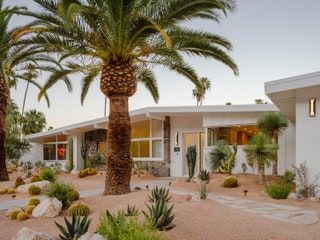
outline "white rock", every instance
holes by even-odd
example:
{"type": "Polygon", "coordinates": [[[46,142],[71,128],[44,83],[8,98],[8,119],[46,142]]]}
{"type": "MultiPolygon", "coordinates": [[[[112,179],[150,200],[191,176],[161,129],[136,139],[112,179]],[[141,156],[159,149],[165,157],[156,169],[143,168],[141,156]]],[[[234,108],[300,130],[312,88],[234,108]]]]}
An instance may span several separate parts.
{"type": "Polygon", "coordinates": [[[30,229],[26,227],[24,227],[11,239],[14,240],[52,240],[52,239],[48,234],[41,232],[37,232],[30,229]]]}
{"type": "Polygon", "coordinates": [[[31,185],[39,186],[42,190],[46,190],[48,188],[51,183],[49,181],[45,180],[37,182],[36,182],[22,185],[17,188],[17,191],[23,193],[28,193],[28,190],[31,185]]]}
{"type": "Polygon", "coordinates": [[[87,231],[87,233],[81,236],[78,240],[105,240],[105,238],[101,235],[92,233],[88,233],[87,231]]]}
{"type": "Polygon", "coordinates": [[[297,193],[292,192],[292,194],[291,192],[288,196],[288,199],[297,199],[298,197],[297,198],[297,193]]]}
{"type": "Polygon", "coordinates": [[[50,218],[58,216],[60,212],[62,209],[62,204],[58,199],[54,198],[49,198],[44,200],[43,200],[33,211],[32,213],[33,217],[37,218],[42,217],[46,217],[50,218]]]}

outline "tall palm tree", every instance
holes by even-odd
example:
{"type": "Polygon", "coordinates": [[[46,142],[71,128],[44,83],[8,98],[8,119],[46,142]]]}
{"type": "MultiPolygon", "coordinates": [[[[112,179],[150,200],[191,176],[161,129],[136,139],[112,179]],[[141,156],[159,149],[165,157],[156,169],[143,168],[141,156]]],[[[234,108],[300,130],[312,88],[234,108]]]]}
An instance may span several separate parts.
{"type": "Polygon", "coordinates": [[[270,137],[263,133],[259,133],[251,138],[248,144],[244,147],[244,151],[246,156],[248,165],[252,167],[257,167],[258,171],[259,182],[263,183],[264,181],[265,183],[265,166],[269,167],[273,161],[275,161],[277,154],[278,145],[273,143],[272,142],[270,138],[270,137]]]}
{"type": "Polygon", "coordinates": [[[24,114],[26,115],[22,118],[23,120],[22,131],[24,135],[26,135],[38,133],[43,131],[46,127],[46,118],[43,112],[40,112],[34,109],[33,110],[29,110],[29,111],[24,114]]]}
{"type": "MultiPolygon", "coordinates": [[[[257,126],[261,131],[269,136],[275,144],[278,144],[278,140],[279,136],[283,133],[288,126],[288,121],[284,115],[280,112],[270,112],[272,113],[267,113],[258,118],[257,125],[257,126]]],[[[272,172],[273,176],[278,174],[277,170],[278,156],[276,156],[276,158],[274,162],[273,161],[272,172]]]]}
{"type": "Polygon", "coordinates": [[[120,0],[116,1],[106,0],[35,0],[45,11],[38,13],[23,13],[38,19],[28,26],[34,27],[38,34],[24,42],[28,44],[38,44],[57,53],[61,53],[65,61],[65,69],[57,71],[51,75],[44,87],[43,92],[45,92],[63,77],[78,73],[83,73],[81,100],[83,102],[93,81],[100,79],[100,89],[109,100],[110,109],[107,138],[108,144],[108,150],[105,186],[105,194],[122,194],[130,192],[131,165],[130,154],[131,131],[130,120],[128,112],[128,100],[136,91],[138,82],[142,83],[151,93],[156,103],[159,98],[157,83],[153,70],[153,66],[161,66],[178,73],[190,80],[199,87],[198,77],[192,67],[185,62],[183,55],[198,56],[214,59],[225,64],[237,75],[238,67],[228,54],[232,49],[231,43],[223,37],[203,31],[188,29],[180,23],[193,19],[205,19],[217,22],[225,15],[235,9],[235,0],[208,0],[204,1],[190,0],[172,0],[168,1],[148,0],[120,0]]]}
{"type": "Polygon", "coordinates": [[[206,92],[211,89],[211,81],[207,78],[200,78],[199,83],[199,85],[194,88],[192,94],[193,92],[193,97],[195,97],[197,102],[197,107],[198,105],[202,106],[202,103],[205,97],[206,92]]]}
{"type": "MultiPolygon", "coordinates": [[[[44,60],[43,49],[40,49],[35,46],[20,45],[20,39],[27,35],[29,32],[27,28],[20,27],[20,28],[9,29],[9,23],[15,12],[24,10],[24,8],[15,6],[3,8],[3,0],[0,0],[0,181],[5,181],[9,179],[6,167],[5,140],[6,138],[6,126],[7,106],[10,93],[10,88],[15,87],[19,81],[26,81],[40,89],[42,88],[35,80],[29,77],[30,66],[33,65],[36,70],[42,68],[37,63],[38,60],[44,60]]],[[[49,100],[47,94],[43,93],[45,97],[49,107],[49,100]]]]}

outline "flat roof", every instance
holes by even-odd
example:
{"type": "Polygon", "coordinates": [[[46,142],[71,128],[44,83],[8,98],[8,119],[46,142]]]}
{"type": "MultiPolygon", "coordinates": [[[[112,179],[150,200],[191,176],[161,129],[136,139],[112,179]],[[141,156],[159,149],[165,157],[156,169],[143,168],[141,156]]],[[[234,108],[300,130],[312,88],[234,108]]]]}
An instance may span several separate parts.
{"type": "MultiPolygon", "coordinates": [[[[161,106],[147,107],[135,110],[130,111],[129,114],[132,122],[140,121],[151,118],[160,119],[164,119],[165,116],[189,116],[200,116],[206,113],[225,113],[248,112],[259,112],[278,111],[278,108],[272,104],[247,104],[245,105],[217,105],[195,106],[161,106]]],[[[72,134],[84,132],[96,129],[106,129],[108,117],[104,117],[82,122],[81,122],[50,130],[45,131],[43,132],[25,136],[25,139],[32,141],[36,141],[44,137],[48,137],[53,136],[60,134],[72,134]]]]}

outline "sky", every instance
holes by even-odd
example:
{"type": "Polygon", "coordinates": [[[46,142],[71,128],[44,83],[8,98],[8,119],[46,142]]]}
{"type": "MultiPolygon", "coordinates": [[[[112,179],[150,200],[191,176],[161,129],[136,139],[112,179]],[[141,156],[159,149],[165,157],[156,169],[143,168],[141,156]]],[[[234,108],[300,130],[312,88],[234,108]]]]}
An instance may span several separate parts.
{"type": "MultiPolygon", "coordinates": [[[[207,94],[204,101],[204,105],[217,105],[229,102],[233,104],[245,104],[254,103],[254,99],[261,98],[269,101],[264,92],[264,82],[275,80],[286,77],[312,72],[319,71],[320,55],[320,32],[319,28],[320,18],[319,10],[320,4],[319,0],[237,0],[238,10],[226,18],[219,24],[199,20],[190,22],[185,25],[190,28],[205,30],[227,37],[233,44],[234,51],[230,54],[238,65],[240,70],[240,76],[235,77],[230,69],[218,62],[201,58],[187,58],[188,62],[195,68],[199,76],[211,79],[213,88],[207,94]]],[[[73,86],[73,92],[69,93],[63,83],[59,83],[48,91],[51,102],[51,108],[47,107],[45,101],[37,102],[38,89],[31,88],[27,97],[26,110],[33,109],[44,112],[47,118],[48,126],[58,127],[104,116],[104,97],[100,90],[98,81],[93,84],[83,106],[80,103],[80,78],[74,76],[72,80],[73,86]]],[[[160,102],[156,105],[147,90],[142,86],[138,86],[138,91],[130,100],[130,110],[136,109],[148,106],[195,105],[195,100],[192,96],[193,85],[188,80],[181,76],[163,69],[156,69],[160,94],[160,102]]],[[[26,84],[21,82],[16,90],[12,90],[11,95],[15,102],[21,107],[26,84]]],[[[3,0],[6,5],[25,5],[31,10],[38,10],[36,4],[31,0],[3,0]]],[[[30,20],[23,17],[15,17],[11,23],[12,26],[20,25],[30,20]]],[[[41,83],[45,82],[46,75],[38,79],[41,83]]]]}

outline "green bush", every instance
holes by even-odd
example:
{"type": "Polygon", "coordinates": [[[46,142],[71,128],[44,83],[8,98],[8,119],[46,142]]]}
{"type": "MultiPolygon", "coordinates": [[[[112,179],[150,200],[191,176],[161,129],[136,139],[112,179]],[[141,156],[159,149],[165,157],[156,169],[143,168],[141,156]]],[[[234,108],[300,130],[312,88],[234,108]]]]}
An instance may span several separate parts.
{"type": "Polygon", "coordinates": [[[73,196],[72,193],[73,189],[71,185],[63,182],[56,182],[51,184],[46,192],[46,195],[49,197],[54,197],[61,201],[63,205],[63,209],[65,209],[69,206],[72,201],[73,196]]]}
{"type": "Polygon", "coordinates": [[[30,179],[30,183],[38,182],[43,180],[41,176],[37,175],[35,175],[30,179]]]}
{"type": "Polygon", "coordinates": [[[41,170],[40,175],[44,181],[45,180],[52,182],[55,182],[57,179],[57,174],[55,170],[49,168],[45,168],[41,170]]]}
{"type": "Polygon", "coordinates": [[[18,187],[25,184],[25,182],[21,177],[17,177],[15,183],[15,188],[19,188],[18,187]]]}
{"type": "Polygon", "coordinates": [[[126,218],[123,213],[119,212],[115,215],[110,214],[107,210],[106,214],[101,215],[99,224],[97,230],[97,232],[109,240],[161,240],[166,239],[147,222],[143,223],[138,222],[136,218],[126,218]]]}
{"type": "Polygon", "coordinates": [[[35,185],[31,185],[28,190],[29,194],[33,195],[37,195],[41,194],[42,189],[41,188],[41,187],[35,185]]]}
{"type": "Polygon", "coordinates": [[[238,181],[236,177],[234,176],[228,176],[224,178],[223,182],[222,186],[223,184],[223,187],[230,188],[234,188],[238,186],[238,181]]]}
{"type": "Polygon", "coordinates": [[[201,170],[198,176],[198,178],[202,181],[209,182],[210,178],[210,173],[206,170],[201,170]]]}
{"type": "Polygon", "coordinates": [[[293,183],[295,180],[296,175],[293,171],[287,170],[286,169],[283,176],[282,177],[282,181],[283,179],[284,183],[293,183]]]}
{"type": "Polygon", "coordinates": [[[266,191],[269,196],[274,199],[287,199],[287,198],[290,193],[291,189],[290,185],[281,183],[271,183],[273,184],[269,184],[266,188],[266,191]]]}

